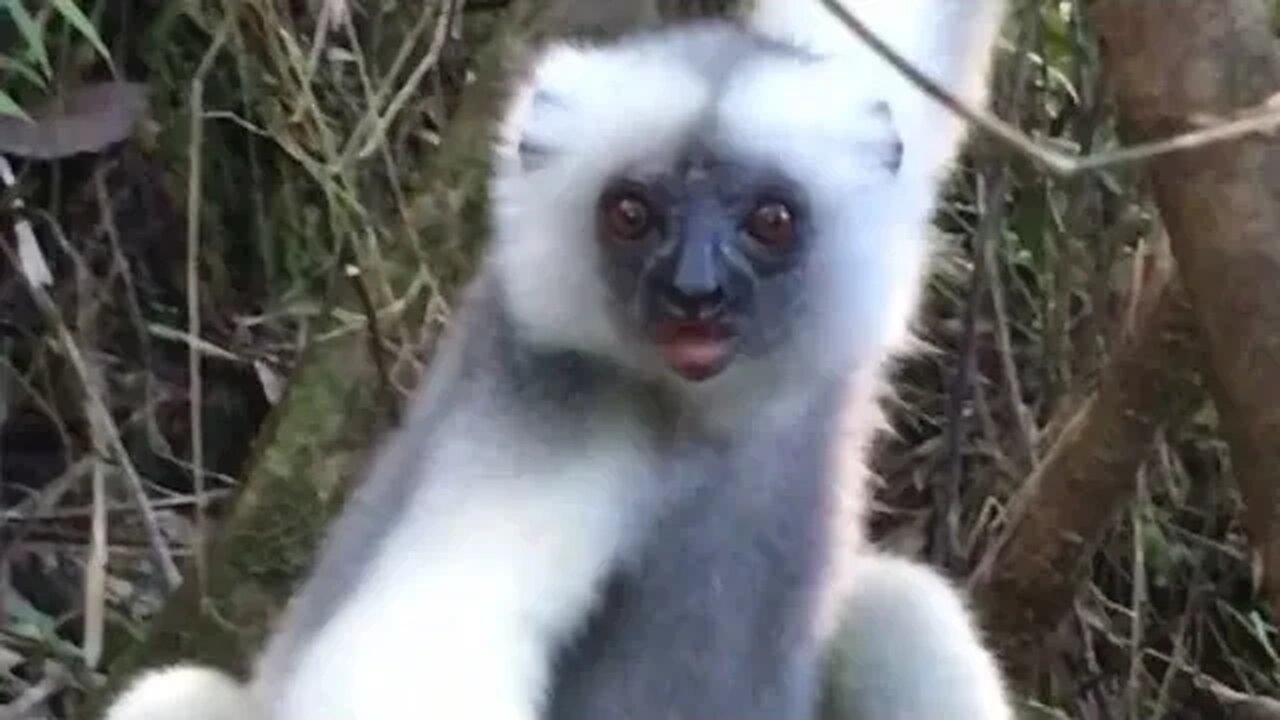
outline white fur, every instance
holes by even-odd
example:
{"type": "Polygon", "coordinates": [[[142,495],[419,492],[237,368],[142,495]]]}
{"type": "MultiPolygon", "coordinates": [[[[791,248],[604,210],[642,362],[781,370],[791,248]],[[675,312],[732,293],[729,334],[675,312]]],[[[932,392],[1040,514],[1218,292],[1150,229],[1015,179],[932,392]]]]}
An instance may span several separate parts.
{"type": "Polygon", "coordinates": [[[178,665],[146,672],[133,682],[109,708],[104,720],[258,720],[264,717],[247,692],[231,678],[218,671],[191,665],[178,665]]]}
{"type": "Polygon", "coordinates": [[[597,249],[592,242],[595,198],[606,177],[620,168],[672,158],[685,131],[707,104],[708,90],[698,79],[659,54],[611,49],[586,49],[556,45],[537,62],[532,82],[519,93],[508,115],[496,154],[494,184],[495,259],[508,305],[531,341],[606,355],[634,367],[645,359],[647,348],[629,346],[605,314],[605,291],[597,270],[597,249]],[[522,140],[548,144],[557,157],[552,168],[534,171],[521,166],[517,148],[522,140]],[[553,100],[540,106],[535,103],[535,94],[553,100]]]}
{"type": "MultiPolygon", "coordinates": [[[[966,138],[969,129],[964,122],[927,95],[865,45],[818,0],[756,0],[748,23],[761,33],[810,48],[819,53],[842,57],[860,68],[858,75],[849,75],[849,82],[862,83],[867,74],[884,77],[887,98],[908,143],[904,166],[908,174],[935,181],[941,178],[966,138]]],[[[989,95],[988,75],[993,55],[992,50],[1008,0],[839,0],[842,5],[913,66],[957,98],[973,106],[984,107],[989,95]]]]}
{"type": "MultiPolygon", "coordinates": [[[[902,164],[889,194],[869,205],[881,211],[870,219],[863,212],[866,204],[843,216],[850,226],[835,231],[860,246],[838,266],[850,293],[840,305],[852,319],[844,331],[863,338],[869,330],[881,330],[864,349],[873,354],[900,354],[911,345],[910,323],[916,314],[930,259],[929,234],[941,183],[970,133],[968,124],[925,93],[863,43],[818,0],[756,0],[747,23],[759,33],[808,48],[831,59],[825,71],[842,75],[842,84],[867,88],[885,102],[903,142],[902,164]],[[874,226],[876,236],[859,238],[856,227],[874,226]]],[[[991,53],[1008,0],[840,0],[841,4],[913,66],[964,103],[981,109],[989,100],[991,53]]],[[[859,124],[862,116],[844,104],[826,101],[832,96],[826,91],[821,109],[831,123],[859,124]]]]}
{"type": "Polygon", "coordinates": [[[812,261],[807,290],[824,309],[825,324],[813,334],[817,346],[803,348],[804,355],[828,355],[840,368],[877,366],[886,353],[898,350],[906,341],[928,251],[922,213],[909,179],[885,167],[886,158],[899,142],[896,118],[876,107],[884,104],[885,86],[875,75],[859,75],[862,65],[842,60],[817,65],[761,61],[737,77],[721,100],[718,116],[724,132],[744,155],[774,159],[795,178],[803,178],[822,236],[812,261]],[[851,343],[846,352],[833,351],[837,344],[851,343]],[[798,112],[797,108],[814,108],[813,112],[798,112]]]}
{"type": "MultiPolygon", "coordinates": [[[[711,108],[712,89],[652,43],[618,49],[557,46],[544,55],[505,119],[495,157],[493,250],[506,305],[531,340],[607,355],[644,371],[660,365],[650,349],[622,336],[607,316],[590,237],[595,195],[607,175],[625,166],[664,166],[692,123],[709,120],[742,151],[779,159],[808,184],[825,229],[813,279],[815,302],[829,309],[813,340],[852,345],[829,355],[806,346],[798,356],[848,364],[866,374],[905,343],[928,259],[925,236],[940,177],[963,139],[963,128],[899,78],[814,14],[816,0],[758,0],[756,27],[808,41],[834,56],[825,66],[775,62],[744,70],[711,108]],[[891,179],[875,161],[895,131],[904,139],[903,168],[891,179]],[[521,140],[545,146],[556,158],[548,167],[523,167],[518,149],[521,140]],[[890,106],[889,122],[872,110],[878,100],[890,106]]],[[[113,704],[106,720],[255,720],[257,701],[270,708],[269,720],[350,720],[400,717],[535,720],[547,689],[550,651],[587,611],[605,571],[641,530],[649,502],[631,473],[645,472],[646,453],[633,427],[594,427],[569,453],[514,439],[499,449],[475,439],[529,437],[517,427],[468,427],[462,418],[448,428],[416,494],[354,595],[310,641],[290,671],[246,690],[212,671],[181,667],[146,676],[113,704]]],[[[978,641],[958,596],[935,575],[918,566],[859,556],[841,632],[855,633],[844,668],[859,686],[857,720],[954,717],[963,720],[1006,720],[998,673],[978,641]]],[[[846,0],[956,92],[972,101],[984,101],[986,43],[950,33],[948,23],[988,34],[994,31],[961,15],[1002,11],[1001,0],[846,0]]]]}
{"type": "Polygon", "coordinates": [[[638,533],[647,517],[651,486],[635,481],[634,473],[645,473],[647,453],[634,443],[640,431],[611,422],[597,426],[573,447],[550,451],[535,443],[509,440],[526,436],[511,428],[472,424],[464,417],[451,426],[406,513],[358,588],[335,617],[316,634],[291,667],[245,689],[216,672],[187,666],[144,677],[117,700],[106,720],[253,720],[259,703],[269,720],[342,720],[412,716],[428,718],[476,717],[497,720],[534,720],[546,694],[551,654],[589,609],[605,571],[638,533]],[[508,437],[502,452],[473,438],[508,437]]]}
{"type": "Polygon", "coordinates": [[[600,579],[631,535],[633,517],[643,517],[643,483],[630,482],[636,469],[644,467],[644,455],[626,439],[638,434],[619,427],[601,428],[574,448],[551,452],[531,444],[492,448],[467,438],[523,436],[514,429],[463,426],[450,431],[409,510],[355,594],[306,649],[283,688],[265,689],[277,694],[272,720],[338,720],[401,717],[410,709],[423,718],[480,717],[496,720],[533,720],[547,688],[550,653],[588,610],[600,579]]]}
{"type": "MultiPolygon", "coordinates": [[[[892,84],[888,72],[865,73],[865,64],[841,58],[822,64],[776,56],[748,63],[715,95],[698,70],[668,57],[659,42],[592,48],[558,47],[540,58],[530,84],[519,93],[504,124],[495,170],[495,257],[510,311],[531,340],[606,356],[635,370],[661,375],[662,365],[649,344],[622,336],[609,315],[594,242],[594,203],[607,178],[623,169],[668,166],[694,126],[710,127],[740,155],[782,166],[810,192],[821,229],[806,293],[823,312],[824,322],[793,344],[792,352],[772,362],[813,370],[789,374],[798,378],[838,374],[851,365],[869,365],[905,343],[910,316],[915,308],[927,248],[922,229],[932,202],[933,183],[907,182],[884,166],[897,140],[897,118],[879,111],[892,84]],[[522,140],[550,149],[551,161],[532,168],[523,166],[517,149],[522,140]]],[[[760,386],[750,361],[741,357],[721,376],[694,389],[700,404],[708,399],[757,398],[747,389],[760,386]]]]}
{"type": "Polygon", "coordinates": [[[936,572],[916,563],[887,556],[867,555],[857,560],[849,587],[853,588],[845,603],[831,671],[837,691],[832,696],[840,710],[831,715],[844,720],[887,720],[902,719],[1009,720],[1013,717],[997,663],[984,648],[958,592],[936,572]]]}
{"type": "MultiPolygon", "coordinates": [[[[862,339],[872,358],[854,356],[855,384],[841,422],[857,431],[849,441],[838,440],[835,449],[850,504],[845,519],[861,521],[867,429],[877,415],[875,392],[863,389],[857,379],[910,345],[909,325],[915,314],[930,256],[927,236],[941,183],[967,136],[968,126],[869,50],[817,0],[757,0],[750,23],[762,33],[811,48],[831,58],[825,71],[844,74],[845,82],[880,93],[904,142],[902,166],[885,194],[869,191],[870,198],[844,197],[831,227],[845,242],[832,265],[847,285],[847,295],[832,306],[845,309],[846,332],[862,339]],[[874,236],[857,228],[874,227],[874,236]]],[[[848,576],[836,577],[824,607],[839,608],[831,614],[835,630],[830,717],[842,720],[880,720],[952,718],[959,720],[1008,720],[1013,717],[999,664],[985,648],[959,592],[936,572],[916,562],[870,553],[862,546],[860,527],[836,539],[849,556],[838,561],[848,576]]],[[[978,108],[987,103],[991,50],[1006,5],[1002,0],[840,0],[879,37],[956,98],[978,108]]],[[[842,102],[838,93],[822,106],[832,124],[860,127],[865,116],[842,102]]],[[[809,171],[819,178],[832,170],[816,166],[809,171]]],[[[759,132],[762,137],[779,135],[776,128],[759,132]]],[[[788,157],[804,158],[791,148],[788,157]]]]}
{"type": "MultiPolygon", "coordinates": [[[[606,178],[624,168],[665,166],[695,124],[714,125],[739,152],[783,164],[821,200],[822,238],[811,295],[836,320],[812,333],[819,350],[805,345],[786,362],[822,357],[847,367],[873,365],[906,348],[929,260],[928,230],[941,180],[966,136],[967,127],[857,40],[818,0],[758,0],[747,23],[757,31],[819,52],[827,61],[819,64],[772,57],[737,71],[728,91],[718,97],[700,73],[652,42],[600,47],[555,46],[538,58],[531,81],[518,94],[503,124],[495,169],[495,258],[514,318],[531,340],[603,355],[638,370],[659,373],[661,365],[648,345],[622,336],[608,316],[593,240],[594,201],[606,178]],[[901,167],[890,177],[878,164],[892,132],[903,139],[901,167]],[[524,167],[517,149],[523,140],[548,149],[552,157],[544,166],[524,167]],[[878,104],[889,108],[887,120],[873,110],[878,104]]],[[[1005,0],[842,0],[873,30],[927,75],[970,104],[985,104],[990,50],[1005,0]]],[[[738,362],[708,386],[750,386],[735,379],[749,363],[738,362]]]]}

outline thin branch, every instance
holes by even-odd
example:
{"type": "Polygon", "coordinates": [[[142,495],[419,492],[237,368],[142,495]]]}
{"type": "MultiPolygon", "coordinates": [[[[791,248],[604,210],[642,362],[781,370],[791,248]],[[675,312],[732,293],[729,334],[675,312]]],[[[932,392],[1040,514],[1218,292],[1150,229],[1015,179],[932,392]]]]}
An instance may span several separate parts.
{"type": "Polygon", "coordinates": [[[1070,155],[1042,145],[1012,125],[987,112],[970,106],[947,91],[880,38],[838,0],[819,0],[829,11],[878,55],[901,73],[920,90],[969,123],[1059,177],[1069,177],[1142,162],[1170,154],[1236,140],[1252,135],[1273,133],[1280,129],[1280,110],[1270,101],[1242,113],[1234,120],[1121,149],[1082,156],[1070,155]]]}
{"type": "Polygon", "coordinates": [[[1163,237],[1148,256],[1140,260],[1148,269],[1149,280],[1132,292],[1142,294],[1134,328],[1115,343],[1093,393],[1075,410],[1037,466],[1008,504],[1005,526],[981,559],[968,584],[975,606],[983,609],[986,627],[1014,675],[1030,675],[1042,657],[1044,637],[1056,627],[1069,610],[1089,558],[1136,491],[1134,478],[1160,428],[1179,424],[1197,408],[1202,395],[1195,369],[1200,350],[1189,304],[1163,237]]]}
{"type": "Polygon", "coordinates": [[[368,157],[383,142],[388,128],[420,86],[422,79],[428,71],[436,66],[448,38],[448,30],[452,23],[456,9],[453,2],[446,0],[435,10],[425,9],[405,41],[383,83],[372,98],[368,98],[369,110],[360,120],[349,136],[337,159],[336,168],[341,172],[357,157],[368,157]],[[383,102],[392,92],[397,75],[409,58],[411,51],[419,36],[424,33],[433,15],[437,20],[428,48],[384,109],[383,102]]]}
{"type": "MultiPolygon", "coordinates": [[[[204,83],[229,34],[235,14],[231,13],[226,16],[196,69],[191,85],[188,195],[187,199],[186,286],[188,321],[188,337],[198,339],[202,336],[199,286],[200,231],[202,198],[202,155],[204,112],[204,83]]],[[[194,561],[197,582],[203,593],[208,577],[205,548],[208,536],[208,526],[206,508],[203,434],[202,353],[194,342],[188,345],[188,405],[191,451],[191,468],[195,500],[194,511],[197,541],[194,548],[194,561]]]]}
{"type": "Polygon", "coordinates": [[[1147,486],[1146,467],[1139,467],[1136,475],[1136,493],[1130,510],[1133,557],[1129,642],[1130,652],[1130,661],[1125,691],[1126,708],[1129,720],[1140,720],[1143,703],[1142,693],[1144,670],[1144,658],[1142,650],[1145,645],[1144,625],[1147,602],[1146,597],[1147,579],[1145,546],[1146,536],[1146,520],[1143,514],[1150,501],[1147,486]]]}
{"type": "Polygon", "coordinates": [[[349,280],[365,315],[368,334],[369,348],[379,380],[379,391],[382,395],[392,419],[397,425],[400,420],[400,403],[395,393],[385,358],[384,343],[377,318],[377,313],[367,288],[364,283],[360,269],[354,262],[346,262],[344,266],[344,273],[349,280]]]}
{"type": "MultiPolygon", "coordinates": [[[[136,503],[143,526],[146,530],[153,559],[160,571],[168,590],[173,590],[181,583],[181,575],[166,543],[156,515],[147,496],[145,486],[125,446],[118,427],[101,398],[93,390],[88,367],[66,325],[62,320],[53,299],[43,287],[30,281],[24,276],[30,294],[45,320],[53,329],[84,391],[90,422],[97,423],[122,470],[130,492],[136,503]]],[[[5,254],[16,266],[18,259],[8,245],[0,244],[5,254]]]]}

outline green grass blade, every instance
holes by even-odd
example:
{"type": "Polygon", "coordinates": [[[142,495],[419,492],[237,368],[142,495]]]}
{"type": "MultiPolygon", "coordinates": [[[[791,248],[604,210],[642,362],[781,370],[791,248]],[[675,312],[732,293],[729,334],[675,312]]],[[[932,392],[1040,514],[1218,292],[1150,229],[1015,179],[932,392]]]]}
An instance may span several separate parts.
{"type": "Polygon", "coordinates": [[[106,62],[115,75],[115,68],[109,52],[92,23],[73,0],[51,0],[53,6],[66,22],[72,25],[74,29],[93,45],[94,49],[106,62]]]}
{"type": "Polygon", "coordinates": [[[0,55],[0,72],[14,74],[43,89],[47,88],[47,83],[43,77],[34,69],[27,64],[18,60],[8,57],[0,55]]]}
{"type": "Polygon", "coordinates": [[[11,116],[26,120],[30,122],[31,119],[14,100],[9,94],[0,89],[0,116],[11,116]]]}
{"type": "Polygon", "coordinates": [[[52,69],[43,37],[42,29],[19,0],[0,0],[0,8],[4,8],[13,20],[16,27],[26,43],[28,51],[43,71],[46,77],[52,77],[52,69]]]}

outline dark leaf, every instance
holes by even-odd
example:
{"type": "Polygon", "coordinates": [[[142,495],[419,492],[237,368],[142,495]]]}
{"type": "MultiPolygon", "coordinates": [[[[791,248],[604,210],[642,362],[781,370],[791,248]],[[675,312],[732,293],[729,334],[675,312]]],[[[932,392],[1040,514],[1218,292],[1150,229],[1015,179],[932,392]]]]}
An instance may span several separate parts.
{"type": "Polygon", "coordinates": [[[14,117],[0,116],[0,152],[26,158],[49,160],[86,152],[97,152],[130,136],[137,121],[145,109],[145,86],[139,83],[105,82],[84,85],[48,102],[31,113],[32,122],[14,117]]]}

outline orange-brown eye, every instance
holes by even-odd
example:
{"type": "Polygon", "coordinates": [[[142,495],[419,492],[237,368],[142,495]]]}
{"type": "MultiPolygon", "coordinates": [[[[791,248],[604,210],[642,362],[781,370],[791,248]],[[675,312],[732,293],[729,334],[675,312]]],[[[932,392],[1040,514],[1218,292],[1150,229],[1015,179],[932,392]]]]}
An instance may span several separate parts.
{"type": "Polygon", "coordinates": [[[607,199],[603,209],[606,223],[611,234],[623,240],[637,240],[645,236],[652,226],[652,215],[649,205],[639,196],[632,194],[622,194],[607,199]]]}
{"type": "Polygon", "coordinates": [[[748,219],[746,230],[760,244],[775,250],[786,250],[795,242],[795,229],[793,216],[789,208],[781,202],[768,202],[759,206],[753,211],[748,219]]]}

